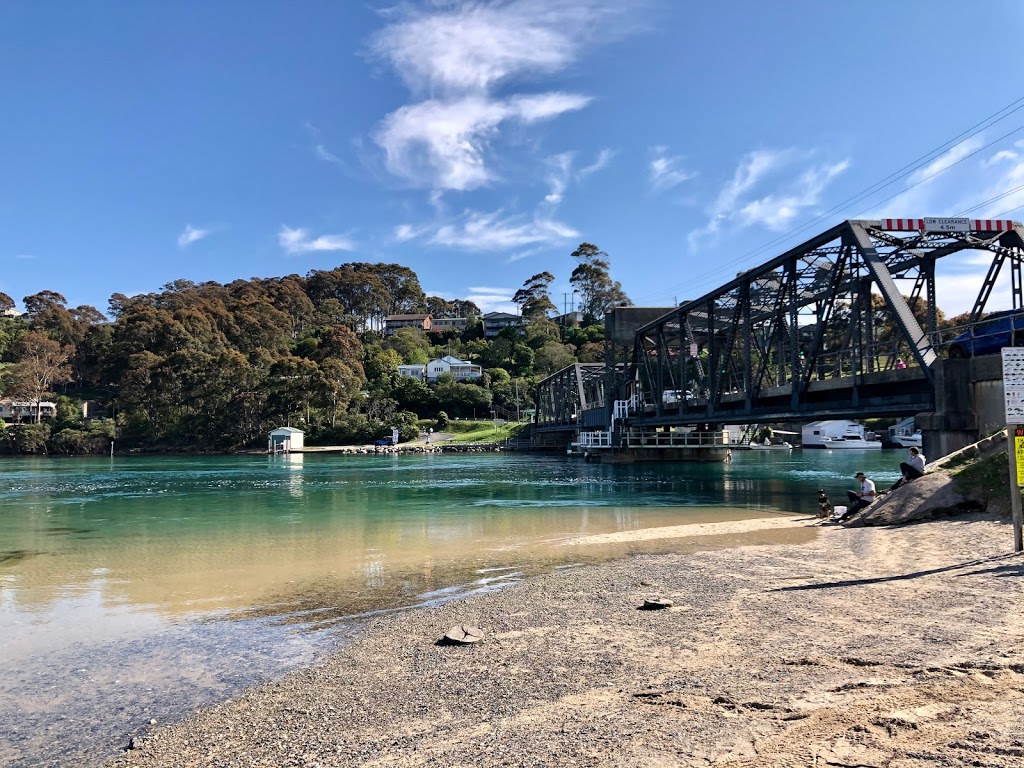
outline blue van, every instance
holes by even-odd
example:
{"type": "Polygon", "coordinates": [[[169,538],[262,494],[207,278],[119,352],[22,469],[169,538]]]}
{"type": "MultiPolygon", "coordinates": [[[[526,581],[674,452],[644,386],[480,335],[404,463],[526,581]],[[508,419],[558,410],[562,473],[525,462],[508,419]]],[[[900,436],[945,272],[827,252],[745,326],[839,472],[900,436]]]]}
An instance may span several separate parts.
{"type": "Polygon", "coordinates": [[[948,357],[953,358],[961,358],[998,353],[1003,347],[1014,346],[1024,346],[1024,308],[993,313],[971,328],[952,339],[948,348],[948,357]]]}

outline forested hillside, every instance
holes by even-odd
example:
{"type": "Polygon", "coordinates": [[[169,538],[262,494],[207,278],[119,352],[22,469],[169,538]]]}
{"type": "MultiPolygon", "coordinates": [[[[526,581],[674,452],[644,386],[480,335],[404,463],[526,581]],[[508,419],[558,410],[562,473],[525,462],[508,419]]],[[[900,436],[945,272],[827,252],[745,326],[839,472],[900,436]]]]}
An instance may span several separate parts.
{"type": "MultiPolygon", "coordinates": [[[[472,303],[425,295],[415,272],[397,264],[348,263],[333,269],[275,278],[237,280],[228,284],[175,281],[156,294],[111,296],[106,315],[92,306],[68,307],[63,295],[48,290],[23,298],[23,315],[0,317],[0,397],[34,403],[56,399],[58,413],[49,419],[39,412],[25,423],[3,425],[0,446],[8,452],[102,453],[115,438],[119,449],[164,450],[227,450],[264,446],[268,430],[287,424],[306,430],[308,444],[366,443],[398,426],[406,440],[416,435],[419,418],[490,417],[492,406],[513,411],[530,409],[537,380],[575,361],[597,362],[603,357],[603,313],[608,307],[629,302],[619,284],[610,278],[607,255],[586,242],[572,254],[578,263],[570,278],[584,314],[582,325],[555,324],[549,288],[555,277],[546,271],[530,277],[514,297],[526,327],[505,329],[493,340],[484,340],[479,308],[472,303]],[[399,364],[419,364],[449,354],[483,367],[483,377],[473,384],[442,377],[434,384],[398,374],[399,364]],[[386,337],[383,322],[388,315],[418,312],[469,319],[465,329],[429,333],[406,327],[386,337]],[[82,418],[82,402],[91,401],[100,418],[82,418]]],[[[12,298],[0,292],[0,313],[15,308],[12,298]]]]}

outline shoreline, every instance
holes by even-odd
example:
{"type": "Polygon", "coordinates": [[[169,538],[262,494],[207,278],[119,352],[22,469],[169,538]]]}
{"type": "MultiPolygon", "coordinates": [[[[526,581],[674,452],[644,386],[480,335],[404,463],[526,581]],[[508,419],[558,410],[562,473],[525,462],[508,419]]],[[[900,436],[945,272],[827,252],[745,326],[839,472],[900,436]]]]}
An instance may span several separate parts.
{"type": "MultiPolygon", "coordinates": [[[[931,765],[929,754],[949,765],[967,765],[983,754],[990,766],[1014,765],[1024,753],[1024,727],[1018,715],[1024,700],[1024,623],[1017,608],[1024,593],[1020,580],[1024,559],[1009,555],[1008,525],[980,514],[893,529],[824,529],[811,542],[718,548],[694,553],[643,555],[541,575],[497,592],[371,620],[362,636],[333,652],[318,666],[293,673],[136,739],[136,748],[108,762],[109,766],[276,765],[709,765],[931,765]],[[486,635],[472,647],[440,647],[434,643],[453,624],[479,625],[486,635]],[[667,611],[636,611],[643,600],[657,595],[676,601],[667,611]]],[[[806,518],[782,518],[791,528],[808,524],[806,518]]]]}

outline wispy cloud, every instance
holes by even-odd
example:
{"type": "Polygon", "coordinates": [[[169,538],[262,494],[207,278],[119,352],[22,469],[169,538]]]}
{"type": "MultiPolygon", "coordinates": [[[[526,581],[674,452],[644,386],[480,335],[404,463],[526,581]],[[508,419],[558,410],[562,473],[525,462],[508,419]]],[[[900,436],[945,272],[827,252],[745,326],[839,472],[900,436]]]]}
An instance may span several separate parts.
{"type": "Polygon", "coordinates": [[[22,253],[16,255],[15,258],[22,260],[32,260],[38,258],[33,254],[26,254],[22,253]]]}
{"type": "Polygon", "coordinates": [[[306,228],[292,228],[283,224],[278,235],[279,244],[290,255],[314,252],[355,251],[355,245],[349,237],[341,234],[329,234],[312,237],[306,228]]]}
{"type": "Polygon", "coordinates": [[[496,95],[495,90],[515,79],[554,75],[575,62],[581,51],[599,35],[621,34],[623,26],[608,23],[627,11],[609,0],[494,0],[488,2],[466,1],[431,3],[424,7],[403,6],[388,13],[394,21],[371,40],[371,53],[394,67],[417,101],[402,107],[385,117],[373,138],[385,153],[388,171],[412,183],[442,190],[471,190],[496,178],[488,163],[487,153],[507,123],[532,124],[586,107],[591,99],[584,95],[556,91],[530,94],[496,95]]]}
{"type": "Polygon", "coordinates": [[[598,172],[607,166],[615,154],[611,149],[604,148],[598,154],[593,163],[574,171],[576,152],[563,152],[546,158],[545,163],[549,170],[547,178],[550,188],[549,194],[545,196],[544,202],[550,205],[558,205],[563,201],[565,192],[571,184],[583,182],[590,176],[598,172]]]}
{"type": "Polygon", "coordinates": [[[780,171],[801,161],[806,162],[809,154],[790,149],[761,149],[749,153],[741,159],[731,179],[723,185],[709,211],[710,217],[706,225],[690,233],[689,242],[691,248],[698,249],[703,241],[716,235],[726,223],[744,227],[760,224],[771,230],[781,230],[791,225],[796,217],[804,210],[818,205],[826,187],[850,166],[847,160],[807,167],[795,176],[780,178],[780,171]],[[758,197],[751,193],[770,178],[774,178],[776,190],[758,197]]]}
{"type": "Polygon", "coordinates": [[[194,227],[188,224],[177,239],[178,247],[184,249],[194,243],[199,241],[211,234],[212,229],[206,228],[200,228],[194,227]]]}
{"type": "Polygon", "coordinates": [[[651,149],[653,156],[649,164],[649,179],[652,186],[656,191],[664,191],[672,188],[694,177],[697,174],[682,167],[682,156],[669,156],[667,147],[661,146],[656,146],[651,149]]]}
{"type": "Polygon", "coordinates": [[[531,96],[518,96],[502,100],[481,96],[470,96],[454,101],[431,100],[402,107],[386,117],[374,139],[385,151],[385,162],[391,172],[413,183],[448,190],[471,190],[482,186],[495,177],[485,162],[485,153],[488,142],[503,122],[529,124],[583,108],[590,99],[581,95],[554,92],[531,96]]]}
{"type": "Polygon", "coordinates": [[[468,287],[469,295],[465,298],[472,301],[485,313],[495,311],[517,313],[518,309],[512,301],[516,289],[481,287],[468,287]]]}
{"type": "Polygon", "coordinates": [[[741,225],[746,226],[761,224],[771,230],[780,231],[790,227],[796,218],[804,209],[818,205],[821,201],[822,192],[833,179],[848,168],[850,162],[845,161],[813,167],[800,174],[783,192],[773,193],[747,203],[739,209],[737,217],[741,225]]]}
{"type": "Polygon", "coordinates": [[[467,211],[459,223],[441,225],[430,240],[433,244],[479,251],[488,251],[520,248],[527,246],[559,244],[579,237],[579,233],[567,225],[549,218],[535,217],[531,219],[517,216],[507,216],[501,211],[491,212],[467,211]]]}

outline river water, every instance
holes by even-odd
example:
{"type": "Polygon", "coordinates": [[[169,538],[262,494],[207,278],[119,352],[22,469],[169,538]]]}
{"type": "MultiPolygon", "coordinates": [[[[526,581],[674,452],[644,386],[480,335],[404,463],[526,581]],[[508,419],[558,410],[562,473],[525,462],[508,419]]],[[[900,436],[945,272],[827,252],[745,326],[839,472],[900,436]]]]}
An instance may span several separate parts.
{"type": "MultiPolygon", "coordinates": [[[[601,465],[561,457],[479,454],[388,456],[299,455],[271,457],[136,457],[105,459],[11,459],[0,462],[0,764],[12,766],[75,766],[101,763],[155,718],[164,724],[261,680],[309,663],[356,631],[365,617],[505,587],[532,574],[642,552],[680,551],[679,539],[582,547],[565,544],[574,537],[651,527],[816,511],[816,489],[824,487],[838,504],[857,470],[867,471],[881,486],[895,480],[903,451],[806,451],[787,453],[735,451],[734,463],[601,465]]],[[[709,540],[686,544],[704,548],[736,542],[709,540]]]]}

